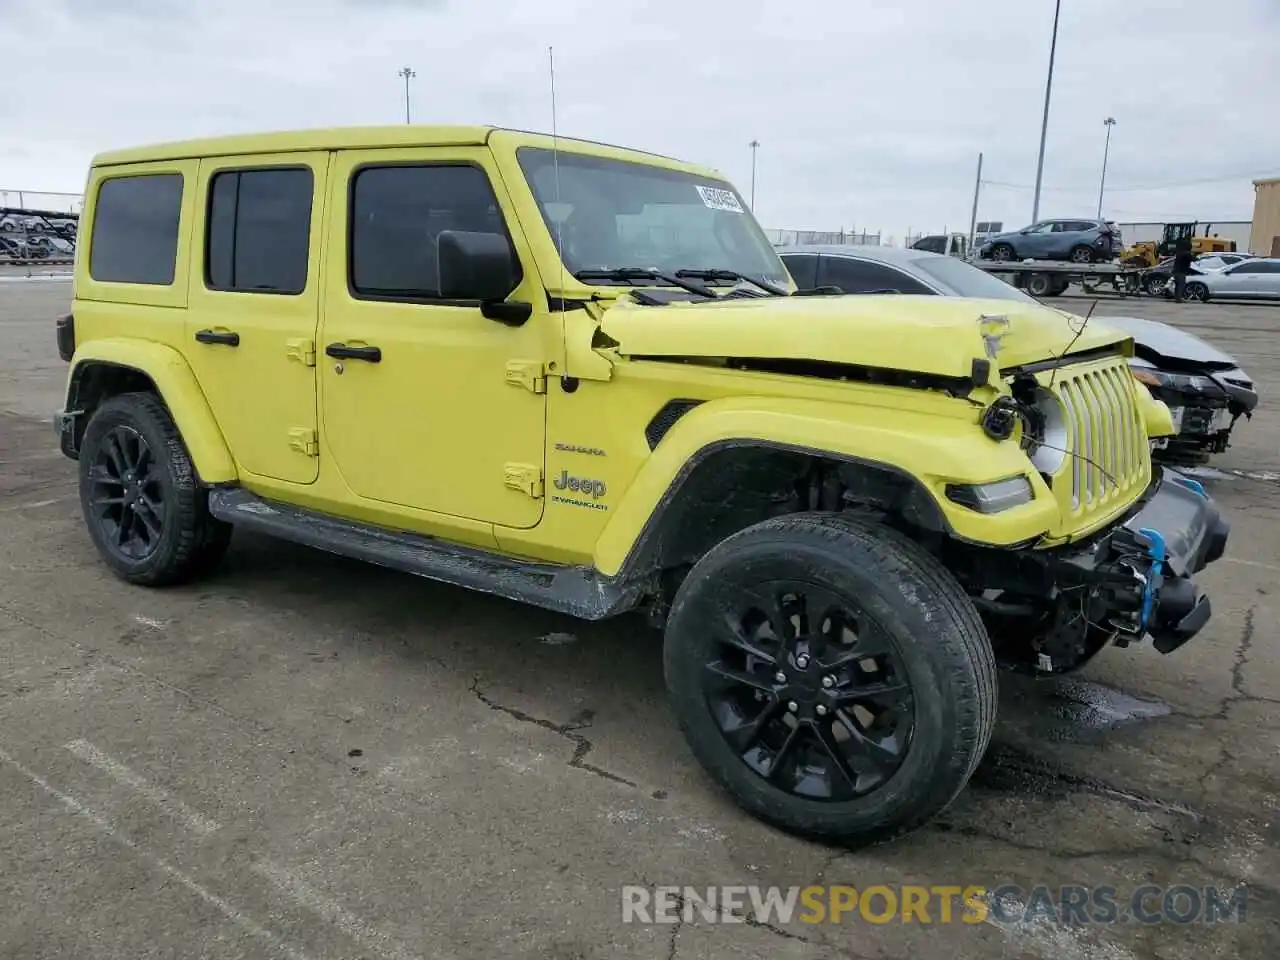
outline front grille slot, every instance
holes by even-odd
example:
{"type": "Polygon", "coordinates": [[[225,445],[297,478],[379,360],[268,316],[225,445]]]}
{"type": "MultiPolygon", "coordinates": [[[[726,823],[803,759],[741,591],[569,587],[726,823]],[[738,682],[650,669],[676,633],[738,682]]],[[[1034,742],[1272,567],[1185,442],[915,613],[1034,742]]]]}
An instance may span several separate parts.
{"type": "Polygon", "coordinates": [[[1063,406],[1071,451],[1061,474],[1070,480],[1072,514],[1080,518],[1130,500],[1136,491],[1145,487],[1150,475],[1149,445],[1140,416],[1134,379],[1123,359],[1098,364],[1086,364],[1058,370],[1053,380],[1053,389],[1063,406]]]}

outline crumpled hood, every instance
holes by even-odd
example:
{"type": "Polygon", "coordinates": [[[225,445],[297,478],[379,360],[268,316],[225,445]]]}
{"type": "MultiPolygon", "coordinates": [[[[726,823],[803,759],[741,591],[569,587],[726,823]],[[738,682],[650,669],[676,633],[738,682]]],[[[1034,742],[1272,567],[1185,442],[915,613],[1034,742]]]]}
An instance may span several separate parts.
{"type": "Polygon", "coordinates": [[[714,357],[815,360],[959,378],[970,377],[975,359],[993,358],[996,368],[1005,368],[1055,358],[1069,346],[1075,354],[1128,340],[1127,333],[1101,324],[1088,324],[1077,339],[1082,319],[1033,303],[929,296],[871,295],[864,296],[739,299],[671,304],[663,307],[641,306],[624,297],[604,312],[599,329],[618,343],[618,354],[636,357],[714,357]],[[983,317],[1007,318],[1007,323],[981,321],[983,317]]]}
{"type": "Polygon", "coordinates": [[[1096,317],[1095,321],[1111,326],[1133,337],[1138,354],[1153,362],[1168,359],[1207,364],[1216,369],[1234,368],[1238,366],[1235,359],[1199,338],[1168,324],[1140,318],[1139,317],[1096,317]]]}

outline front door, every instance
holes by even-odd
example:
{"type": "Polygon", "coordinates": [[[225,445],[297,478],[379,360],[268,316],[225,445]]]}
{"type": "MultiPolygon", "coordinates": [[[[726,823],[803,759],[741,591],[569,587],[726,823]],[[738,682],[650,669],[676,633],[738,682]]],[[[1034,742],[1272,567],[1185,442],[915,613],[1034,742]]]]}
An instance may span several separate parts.
{"type": "Polygon", "coordinates": [[[348,151],[336,155],[332,178],[325,303],[319,344],[323,446],[347,486],[357,497],[509,527],[530,528],[541,520],[546,384],[539,376],[547,353],[545,312],[514,328],[484,317],[477,302],[443,300],[439,293],[436,238],[443,229],[508,234],[524,267],[523,279],[510,299],[535,301],[541,285],[514,217],[508,196],[487,149],[458,147],[348,151]]]}
{"type": "Polygon", "coordinates": [[[318,319],[320,247],[329,153],[219,158],[201,161],[192,248],[184,350],[215,415],[234,459],[246,474],[308,485],[317,479],[315,338],[318,319]]]}

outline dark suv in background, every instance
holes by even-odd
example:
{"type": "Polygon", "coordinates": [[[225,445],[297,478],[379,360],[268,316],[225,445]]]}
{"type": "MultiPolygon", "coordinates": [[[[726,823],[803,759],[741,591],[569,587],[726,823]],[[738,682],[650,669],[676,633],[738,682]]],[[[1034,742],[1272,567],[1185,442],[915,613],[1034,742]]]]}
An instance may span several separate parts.
{"type": "Polygon", "coordinates": [[[1111,260],[1120,254],[1123,248],[1121,232],[1114,222],[1095,219],[1058,219],[1041,221],[1017,231],[989,236],[978,249],[978,256],[999,261],[1033,259],[1046,260],[1061,260],[1082,263],[1111,260]]]}

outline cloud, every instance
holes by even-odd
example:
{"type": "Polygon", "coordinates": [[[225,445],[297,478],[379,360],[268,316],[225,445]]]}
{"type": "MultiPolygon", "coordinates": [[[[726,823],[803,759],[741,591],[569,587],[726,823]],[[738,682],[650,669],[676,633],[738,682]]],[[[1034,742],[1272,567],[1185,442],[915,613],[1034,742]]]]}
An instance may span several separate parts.
{"type": "MultiPolygon", "coordinates": [[[[545,130],[551,125],[547,46],[555,45],[559,132],[641,147],[718,167],[745,190],[751,175],[750,141],[758,138],[757,212],[770,227],[881,229],[888,234],[967,227],[977,153],[986,155],[980,217],[1019,226],[1030,218],[1053,0],[902,0],[889,4],[746,0],[549,0],[520,4],[495,0],[0,0],[0,49],[6,50],[6,75],[29,78],[20,97],[9,87],[0,103],[0,188],[77,190],[93,152],[124,145],[230,132],[396,122],[404,117],[402,65],[414,67],[411,94],[415,122],[489,122],[545,130]]],[[[1252,206],[1251,176],[1280,170],[1280,129],[1264,120],[1280,89],[1273,53],[1280,41],[1280,20],[1270,0],[1236,0],[1223,10],[1181,13],[1161,0],[1068,0],[1063,6],[1041,207],[1044,217],[1095,213],[1106,116],[1115,116],[1105,211],[1116,220],[1249,216],[1252,206]]]]}

